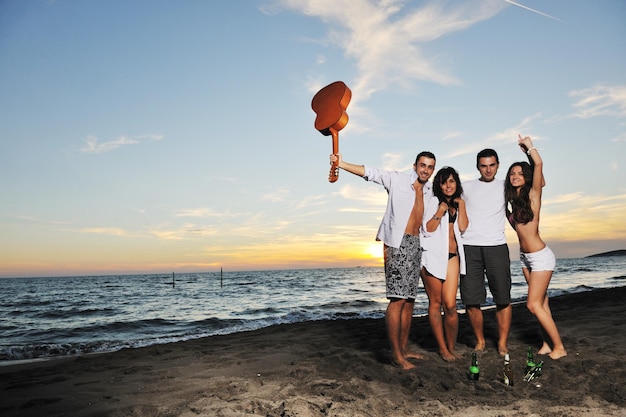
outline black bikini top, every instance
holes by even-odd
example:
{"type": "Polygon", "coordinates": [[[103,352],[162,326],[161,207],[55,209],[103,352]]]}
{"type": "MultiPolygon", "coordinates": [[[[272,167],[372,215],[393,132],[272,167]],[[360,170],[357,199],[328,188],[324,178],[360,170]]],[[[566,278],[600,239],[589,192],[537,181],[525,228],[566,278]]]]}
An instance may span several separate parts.
{"type": "Polygon", "coordinates": [[[449,210],[449,223],[451,223],[451,224],[455,222],[457,218],[458,210],[459,209],[455,210],[454,214],[451,214],[449,210]]]}

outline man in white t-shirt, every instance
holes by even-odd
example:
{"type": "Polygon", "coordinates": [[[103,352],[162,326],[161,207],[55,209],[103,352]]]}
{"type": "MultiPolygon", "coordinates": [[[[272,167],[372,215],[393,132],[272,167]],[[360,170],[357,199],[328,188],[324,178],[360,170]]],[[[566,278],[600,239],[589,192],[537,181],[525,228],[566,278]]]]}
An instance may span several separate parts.
{"type": "Polygon", "coordinates": [[[475,351],[485,350],[485,343],[481,305],[486,302],[485,275],[496,307],[496,315],[499,337],[497,346],[499,353],[503,355],[508,352],[507,344],[512,318],[510,258],[505,236],[506,204],[504,194],[504,180],[494,179],[500,163],[495,149],[485,149],[477,154],[477,168],[480,173],[480,178],[462,183],[464,193],[462,197],[466,202],[466,209],[470,224],[463,236],[463,241],[466,263],[466,275],[462,276],[460,282],[461,297],[476,339],[475,351]]]}

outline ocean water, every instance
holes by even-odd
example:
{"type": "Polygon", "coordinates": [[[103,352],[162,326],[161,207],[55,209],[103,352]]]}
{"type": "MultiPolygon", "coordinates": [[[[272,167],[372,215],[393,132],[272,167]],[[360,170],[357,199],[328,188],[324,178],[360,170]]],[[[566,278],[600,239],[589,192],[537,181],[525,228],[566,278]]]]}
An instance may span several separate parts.
{"type": "MultiPolygon", "coordinates": [[[[126,275],[0,279],[0,365],[16,361],[117,350],[251,330],[284,323],[329,319],[383,318],[386,305],[383,267],[364,268],[351,268],[197,273],[175,274],[173,286],[172,274],[126,275]]],[[[626,256],[592,258],[559,259],[549,290],[550,296],[626,285],[626,256]]],[[[511,263],[513,281],[512,296],[517,301],[525,300],[527,288],[518,260],[511,263]]],[[[415,315],[426,315],[427,299],[421,284],[414,311],[415,315]]]]}

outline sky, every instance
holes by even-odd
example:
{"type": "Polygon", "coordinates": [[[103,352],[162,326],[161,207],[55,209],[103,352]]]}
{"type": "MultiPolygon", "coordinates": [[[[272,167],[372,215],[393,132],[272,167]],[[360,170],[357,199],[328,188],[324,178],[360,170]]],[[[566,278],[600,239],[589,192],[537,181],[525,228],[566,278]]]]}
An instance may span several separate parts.
{"type": "MultiPolygon", "coordinates": [[[[182,2],[158,0],[0,0],[0,277],[192,272],[369,266],[382,266],[382,244],[374,239],[388,198],[384,188],[343,171],[335,184],[327,181],[332,140],[315,129],[311,97],[327,84],[341,79],[352,91],[348,125],[339,132],[339,150],[345,161],[401,171],[410,170],[417,153],[427,149],[437,155],[437,167],[453,166],[464,180],[478,178],[475,153],[489,146],[501,155],[497,178],[503,179],[511,162],[527,159],[517,146],[517,134],[531,136],[544,159],[545,184],[540,228],[542,237],[559,258],[581,257],[626,246],[626,2],[611,0],[475,0],[426,1],[368,0],[189,0],[182,2]]],[[[506,227],[512,260],[519,252],[515,233],[506,227]]]]}

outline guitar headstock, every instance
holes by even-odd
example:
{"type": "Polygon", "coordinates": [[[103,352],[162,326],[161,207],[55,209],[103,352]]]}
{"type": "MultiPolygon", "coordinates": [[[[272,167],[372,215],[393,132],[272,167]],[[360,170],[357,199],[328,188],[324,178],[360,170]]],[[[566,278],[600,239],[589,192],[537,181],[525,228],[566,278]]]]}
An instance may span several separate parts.
{"type": "Polygon", "coordinates": [[[337,181],[339,176],[339,170],[337,162],[333,162],[331,166],[329,174],[329,179],[328,177],[329,182],[333,183],[337,181]]]}

